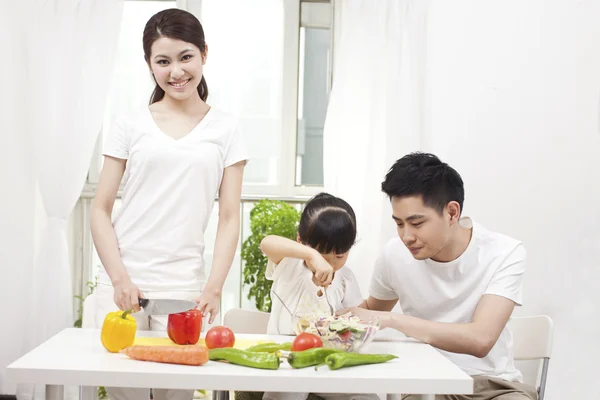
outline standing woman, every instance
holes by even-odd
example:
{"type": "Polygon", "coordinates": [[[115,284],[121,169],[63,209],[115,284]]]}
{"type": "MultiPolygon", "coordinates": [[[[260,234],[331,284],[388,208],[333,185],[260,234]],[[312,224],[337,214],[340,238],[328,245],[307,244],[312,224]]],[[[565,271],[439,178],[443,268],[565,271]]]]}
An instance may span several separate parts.
{"type": "MultiPolygon", "coordinates": [[[[117,309],[139,311],[138,297],[157,298],[194,299],[211,324],[218,312],[223,285],[233,260],[239,236],[241,191],[244,165],[248,159],[237,119],[207,105],[208,88],[202,73],[208,51],[201,23],[191,14],[177,8],[156,13],[147,23],[142,37],[145,59],[156,84],[148,106],[117,119],[103,153],[105,158],[92,211],[91,224],[94,242],[104,268],[100,271],[97,298],[96,324],[100,327],[106,314],[117,309]],[[206,278],[203,254],[205,249],[204,235],[217,193],[219,200],[219,220],[210,276],[206,278]],[[114,202],[123,176],[122,206],[111,221],[114,202]]],[[[166,330],[166,317],[149,317],[137,312],[136,318],[139,330],[166,330]]],[[[144,389],[111,388],[107,390],[112,399],[148,399],[148,391],[144,389]]],[[[191,399],[194,391],[182,390],[153,390],[154,399],[191,399]]]]}

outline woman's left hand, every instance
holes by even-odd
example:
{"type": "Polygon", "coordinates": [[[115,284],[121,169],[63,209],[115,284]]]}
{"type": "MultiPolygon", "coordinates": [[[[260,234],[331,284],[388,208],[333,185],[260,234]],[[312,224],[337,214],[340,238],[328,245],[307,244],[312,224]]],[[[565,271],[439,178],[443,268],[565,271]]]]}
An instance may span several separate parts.
{"type": "Polygon", "coordinates": [[[210,315],[209,324],[212,324],[219,312],[220,308],[220,295],[216,293],[205,290],[201,296],[195,300],[198,304],[197,310],[200,310],[205,317],[210,315]]]}

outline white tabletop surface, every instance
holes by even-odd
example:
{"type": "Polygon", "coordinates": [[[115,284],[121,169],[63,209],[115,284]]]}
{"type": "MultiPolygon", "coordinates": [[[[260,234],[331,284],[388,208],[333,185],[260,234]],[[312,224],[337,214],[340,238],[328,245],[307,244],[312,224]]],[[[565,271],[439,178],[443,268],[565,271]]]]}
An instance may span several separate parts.
{"type": "MultiPolygon", "coordinates": [[[[398,358],[383,364],[354,367],[331,371],[325,366],[316,371],[312,368],[295,370],[283,361],[279,370],[262,370],[211,361],[201,366],[174,365],[131,360],[123,354],[111,354],[102,347],[99,337],[100,330],[69,328],[59,333],[7,367],[7,379],[12,382],[57,385],[99,386],[224,390],[311,392],[446,394],[471,394],[473,383],[470,377],[430,346],[413,340],[398,338],[378,339],[365,348],[365,352],[396,354],[398,358]]],[[[279,342],[291,341],[289,336],[236,335],[239,339],[268,340],[279,342]]],[[[140,332],[139,335],[164,336],[164,333],[140,332]]]]}

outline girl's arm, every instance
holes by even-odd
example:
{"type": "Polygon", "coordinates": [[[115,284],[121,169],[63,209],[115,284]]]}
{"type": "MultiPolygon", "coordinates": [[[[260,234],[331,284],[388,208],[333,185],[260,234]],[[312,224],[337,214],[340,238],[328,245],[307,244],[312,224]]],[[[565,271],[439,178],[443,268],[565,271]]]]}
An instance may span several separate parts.
{"type": "Polygon", "coordinates": [[[225,168],[219,192],[219,216],[213,260],[210,275],[202,295],[198,300],[198,309],[202,311],[204,315],[210,314],[209,324],[213,322],[219,311],[222,289],[234,258],[239,237],[240,221],[240,208],[243,173],[246,161],[242,161],[225,168]]]}
{"type": "Polygon", "coordinates": [[[262,251],[267,257],[271,261],[276,264],[279,264],[283,258],[294,258],[301,259],[307,262],[321,255],[315,250],[296,241],[290,240],[290,239],[274,235],[268,235],[261,242],[260,247],[262,251]]]}
{"type": "Polygon", "coordinates": [[[125,170],[127,160],[106,156],[104,162],[97,189],[95,201],[93,203],[91,215],[91,230],[94,243],[101,261],[114,287],[114,302],[122,310],[134,310],[139,311],[138,297],[142,297],[140,291],[132,282],[122,262],[116,236],[111,219],[111,215],[119,186],[125,170]]]}
{"type": "Polygon", "coordinates": [[[283,258],[295,258],[304,260],[307,266],[313,273],[317,284],[321,286],[328,286],[332,281],[334,272],[332,267],[321,255],[318,251],[310,247],[286,238],[274,235],[269,235],[262,240],[260,245],[261,249],[268,259],[274,263],[279,264],[283,258]]]}

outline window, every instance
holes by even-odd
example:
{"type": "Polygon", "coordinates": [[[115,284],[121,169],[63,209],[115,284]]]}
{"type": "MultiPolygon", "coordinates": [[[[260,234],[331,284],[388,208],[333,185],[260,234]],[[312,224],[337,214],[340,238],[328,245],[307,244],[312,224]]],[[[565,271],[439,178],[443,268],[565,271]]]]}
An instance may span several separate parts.
{"type": "Polygon", "coordinates": [[[323,132],[328,99],[330,88],[331,78],[331,7],[329,3],[301,3],[301,17],[299,53],[298,116],[296,158],[297,157],[295,182],[297,186],[307,185],[316,186],[323,186],[323,132]]]}
{"type": "Polygon", "coordinates": [[[219,109],[224,109],[240,117],[247,147],[252,159],[245,169],[244,180],[247,189],[254,189],[254,193],[269,192],[276,194],[277,190],[271,189],[281,185],[283,178],[279,172],[278,164],[281,154],[282,132],[282,109],[284,25],[284,8],[282,0],[204,0],[202,4],[201,17],[205,31],[209,51],[205,74],[209,88],[209,104],[219,109]]]}
{"type": "MultiPolygon", "coordinates": [[[[103,127],[91,162],[87,183],[72,217],[72,260],[75,272],[76,294],[84,292],[86,282],[93,280],[101,264],[94,248],[89,227],[90,210],[103,161],[101,150],[110,133],[112,122],[119,115],[132,109],[147,105],[154,83],[144,61],[142,46],[142,34],[146,21],[159,10],[177,7],[187,9],[199,18],[205,31],[208,53],[205,75],[209,89],[208,104],[240,117],[251,160],[245,171],[243,192],[241,242],[249,235],[249,215],[254,200],[267,197],[289,200],[297,204],[323,189],[323,128],[331,78],[331,5],[329,1],[273,0],[180,0],[175,1],[153,0],[125,0],[114,73],[111,83],[103,127]]],[[[235,259],[223,291],[222,310],[241,306],[253,308],[247,300],[241,277],[243,267],[238,246],[235,259]]],[[[218,204],[216,204],[206,234],[205,262],[209,273],[217,226],[218,204]]],[[[121,205],[118,198],[114,210],[121,205]]]]}

